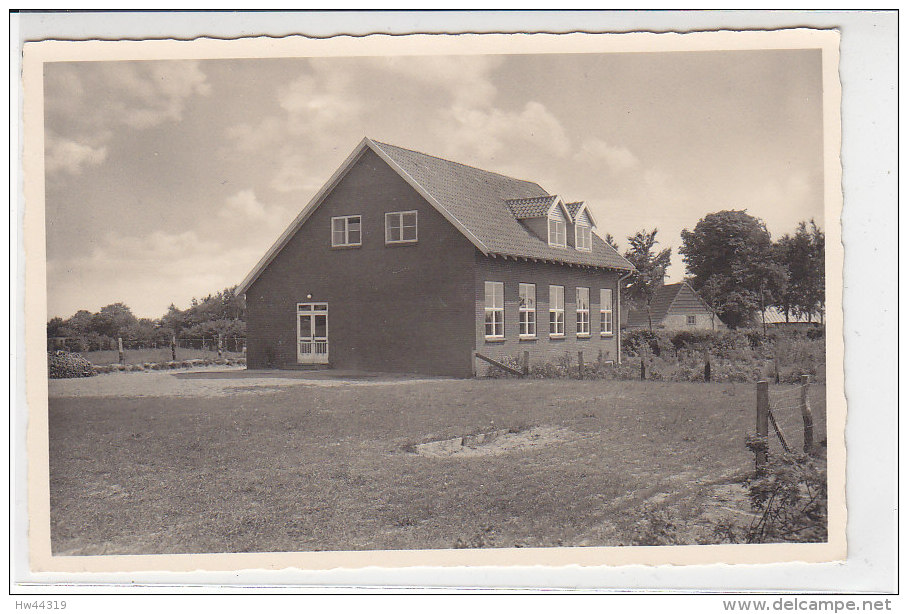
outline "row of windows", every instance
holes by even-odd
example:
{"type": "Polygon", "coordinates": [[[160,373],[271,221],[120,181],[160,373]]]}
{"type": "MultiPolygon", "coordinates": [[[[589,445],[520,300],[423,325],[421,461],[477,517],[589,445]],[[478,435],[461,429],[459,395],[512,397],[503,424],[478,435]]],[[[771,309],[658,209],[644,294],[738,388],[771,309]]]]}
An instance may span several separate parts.
{"type": "MultiPolygon", "coordinates": [[[[485,338],[490,339],[504,339],[504,323],[505,319],[504,298],[504,283],[486,281],[485,286],[485,338]]],[[[537,319],[536,284],[519,283],[518,319],[519,323],[519,337],[526,339],[537,337],[537,319]]],[[[565,336],[565,313],[564,286],[549,285],[549,337],[560,338],[565,336]]],[[[582,338],[589,337],[591,333],[590,318],[590,289],[585,287],[576,287],[576,336],[582,338]]],[[[601,336],[613,335],[613,315],[612,288],[600,289],[600,304],[599,330],[601,336]]]]}
{"type": "MultiPolygon", "coordinates": [[[[390,212],[385,214],[385,244],[408,243],[416,243],[418,238],[417,227],[417,211],[406,211],[402,212],[390,212]]],[[[362,215],[357,215],[331,217],[331,247],[357,247],[362,245],[362,215]]]]}
{"type": "MultiPolygon", "coordinates": [[[[567,247],[567,234],[565,221],[551,216],[548,220],[548,242],[550,246],[563,248],[567,247]]],[[[590,226],[579,223],[575,225],[575,246],[577,250],[586,251],[592,251],[592,230],[590,226]]]]}

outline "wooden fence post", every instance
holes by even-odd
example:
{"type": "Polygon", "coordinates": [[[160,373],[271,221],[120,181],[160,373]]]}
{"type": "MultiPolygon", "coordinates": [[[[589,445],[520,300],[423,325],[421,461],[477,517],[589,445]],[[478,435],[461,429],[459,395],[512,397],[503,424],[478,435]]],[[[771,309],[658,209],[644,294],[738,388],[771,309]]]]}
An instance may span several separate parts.
{"type": "Polygon", "coordinates": [[[578,354],[578,379],[583,379],[584,362],[583,357],[583,351],[579,349],[578,354]]]}
{"type": "Polygon", "coordinates": [[[529,375],[529,350],[524,350],[523,355],[522,365],[522,369],[524,376],[529,375]]]}
{"type": "Polygon", "coordinates": [[[223,336],[220,332],[218,335],[217,342],[217,353],[219,359],[223,356],[223,336]]]}
{"type": "Polygon", "coordinates": [[[172,336],[170,348],[171,348],[172,361],[176,361],[177,359],[177,351],[176,353],[177,341],[176,336],[174,333],[172,336]]]}
{"type": "Polygon", "coordinates": [[[813,418],[808,395],[809,391],[810,375],[801,375],[801,391],[800,406],[804,427],[804,453],[810,453],[813,447],[813,418]]]}
{"type": "Polygon", "coordinates": [[[125,364],[125,356],[124,354],[122,338],[118,336],[117,340],[118,354],[118,360],[120,364],[125,364]]]}
{"type": "MultiPolygon", "coordinates": [[[[757,435],[766,441],[768,447],[769,409],[769,393],[767,381],[759,381],[757,384],[757,398],[756,425],[757,435]]],[[[767,461],[767,450],[761,447],[756,453],[755,467],[757,475],[764,472],[767,461]]]]}
{"type": "Polygon", "coordinates": [[[711,378],[711,367],[709,349],[705,347],[703,351],[704,369],[704,382],[710,382],[711,378]]]}

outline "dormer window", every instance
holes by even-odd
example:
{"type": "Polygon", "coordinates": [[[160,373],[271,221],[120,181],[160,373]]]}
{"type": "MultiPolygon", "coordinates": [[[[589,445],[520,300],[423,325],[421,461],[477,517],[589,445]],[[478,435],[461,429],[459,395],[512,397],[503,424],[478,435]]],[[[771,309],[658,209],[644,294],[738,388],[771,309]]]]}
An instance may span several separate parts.
{"type": "Polygon", "coordinates": [[[592,251],[592,231],[590,226],[582,224],[578,222],[575,228],[575,245],[577,250],[584,251],[592,251]]]}
{"type": "Polygon", "coordinates": [[[548,244],[553,247],[567,247],[567,220],[564,214],[562,206],[559,204],[548,213],[548,244]]]}
{"type": "Polygon", "coordinates": [[[560,220],[549,218],[548,223],[548,240],[550,246],[559,247],[566,247],[566,226],[565,222],[560,220]]]}

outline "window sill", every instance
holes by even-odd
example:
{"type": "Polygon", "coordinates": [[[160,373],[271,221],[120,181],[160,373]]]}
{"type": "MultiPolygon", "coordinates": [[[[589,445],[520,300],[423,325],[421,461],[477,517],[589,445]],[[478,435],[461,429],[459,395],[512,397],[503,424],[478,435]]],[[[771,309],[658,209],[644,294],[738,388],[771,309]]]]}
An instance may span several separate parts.
{"type": "Polygon", "coordinates": [[[518,339],[521,341],[535,341],[539,338],[535,335],[520,335],[518,339]]]}
{"type": "Polygon", "coordinates": [[[335,250],[357,249],[362,247],[362,244],[350,244],[348,245],[331,245],[331,250],[335,250]]]}
{"type": "Polygon", "coordinates": [[[385,246],[403,246],[414,245],[418,244],[418,240],[407,240],[405,241],[385,241],[385,246]]]}
{"type": "Polygon", "coordinates": [[[592,336],[588,333],[577,333],[577,338],[584,339],[588,339],[592,336]]]}
{"type": "Polygon", "coordinates": [[[611,333],[603,332],[601,334],[600,332],[600,337],[613,337],[615,333],[611,333]]]}
{"type": "Polygon", "coordinates": [[[551,339],[564,339],[566,335],[562,334],[550,334],[549,337],[551,339]]]}
{"type": "Polygon", "coordinates": [[[495,336],[497,337],[492,337],[486,336],[484,340],[488,343],[501,343],[506,341],[506,338],[502,336],[501,337],[495,336]]]}

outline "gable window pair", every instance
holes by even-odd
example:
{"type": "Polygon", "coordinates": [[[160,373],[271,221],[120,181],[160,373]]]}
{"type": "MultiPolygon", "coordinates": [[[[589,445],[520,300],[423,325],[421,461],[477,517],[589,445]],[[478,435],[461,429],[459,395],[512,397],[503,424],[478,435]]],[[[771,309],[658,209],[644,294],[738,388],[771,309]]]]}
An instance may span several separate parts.
{"type": "MultiPolygon", "coordinates": [[[[385,244],[410,243],[416,243],[418,238],[417,223],[417,211],[406,211],[385,213],[385,244]]],[[[362,216],[357,215],[331,217],[331,247],[354,247],[362,245],[362,216]]]]}

